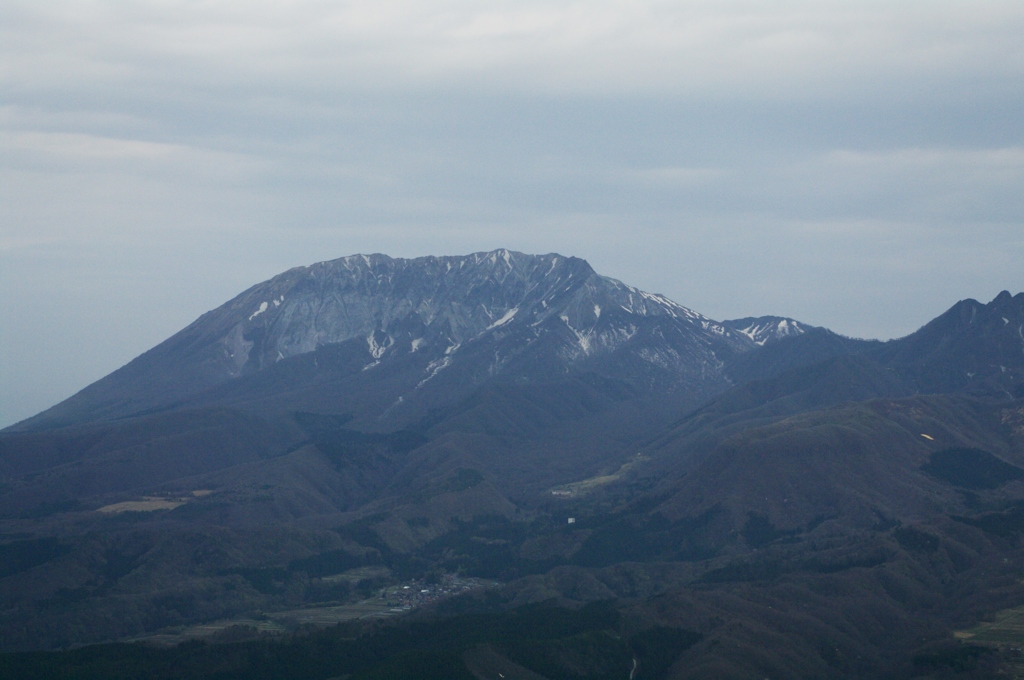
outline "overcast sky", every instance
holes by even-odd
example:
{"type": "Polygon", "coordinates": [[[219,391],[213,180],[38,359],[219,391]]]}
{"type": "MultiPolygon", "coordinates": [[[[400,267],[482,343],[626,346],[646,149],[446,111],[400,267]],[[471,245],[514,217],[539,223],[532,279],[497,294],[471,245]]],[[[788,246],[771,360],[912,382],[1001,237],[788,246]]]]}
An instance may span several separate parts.
{"type": "Polygon", "coordinates": [[[15,422],[71,395],[248,287],[290,267],[363,251],[403,256],[459,254],[502,247],[585,257],[598,272],[667,296],[715,319],[778,313],[854,336],[887,338],[906,335],[962,298],[991,299],[1001,290],[1024,291],[1024,3],[972,1],[801,2],[475,1],[74,2],[5,0],[0,5],[0,426],[15,422]]]}

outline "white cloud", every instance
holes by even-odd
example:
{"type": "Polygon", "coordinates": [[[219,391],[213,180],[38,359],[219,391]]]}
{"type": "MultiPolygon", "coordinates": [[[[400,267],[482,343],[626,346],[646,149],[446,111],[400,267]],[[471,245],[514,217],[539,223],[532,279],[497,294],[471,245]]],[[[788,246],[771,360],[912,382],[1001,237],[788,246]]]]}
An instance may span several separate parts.
{"type": "Polygon", "coordinates": [[[16,132],[9,135],[6,140],[6,145],[9,151],[59,158],[63,160],[75,162],[86,162],[112,160],[163,160],[175,155],[180,155],[184,148],[178,145],[126,139],[115,139],[83,134],[67,133],[16,132]]]}
{"type": "Polygon", "coordinates": [[[830,153],[827,158],[833,164],[843,167],[901,172],[912,171],[924,171],[942,168],[975,168],[983,172],[1003,174],[1009,172],[1008,179],[1020,179],[1019,173],[1024,172],[1024,148],[1014,146],[1005,148],[983,149],[930,148],[910,148],[880,151],[837,150],[830,153]]]}
{"type": "Polygon", "coordinates": [[[61,170],[85,167],[94,170],[120,167],[138,172],[138,165],[147,166],[152,172],[174,168],[193,177],[198,175],[215,176],[221,181],[254,175],[266,169],[266,163],[251,155],[181,144],[109,137],[90,134],[62,132],[26,132],[17,131],[6,134],[5,146],[9,155],[8,166],[49,164],[60,166],[61,170]]]}
{"type": "Polygon", "coordinates": [[[853,88],[860,93],[880,85],[905,86],[907,80],[983,75],[986,80],[1014,79],[1024,73],[1024,49],[1019,38],[1024,28],[1024,8],[1017,2],[737,2],[513,1],[499,2],[381,0],[357,2],[177,2],[173,3],[11,2],[4,12],[5,80],[27,90],[84,79],[112,85],[154,78],[198,84],[232,83],[243,87],[271,83],[276,87],[333,91],[352,87],[380,89],[473,85],[498,91],[698,93],[716,96],[811,96],[815,90],[839,96],[853,88]]]}

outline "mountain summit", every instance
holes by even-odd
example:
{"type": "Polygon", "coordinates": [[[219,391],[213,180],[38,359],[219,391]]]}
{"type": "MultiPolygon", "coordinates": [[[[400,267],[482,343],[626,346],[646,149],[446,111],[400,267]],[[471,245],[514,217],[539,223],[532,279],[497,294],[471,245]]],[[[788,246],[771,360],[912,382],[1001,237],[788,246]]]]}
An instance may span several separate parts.
{"type": "MultiPolygon", "coordinates": [[[[518,342],[504,349],[513,355],[552,330],[564,338],[555,352],[567,367],[585,359],[614,352],[635,337],[640,319],[651,317],[679,321],[717,337],[727,336],[724,327],[659,295],[649,294],[595,273],[585,260],[554,254],[535,256],[504,250],[459,257],[426,257],[409,260],[378,255],[357,255],[295,269],[257,286],[202,319],[202,328],[223,347],[224,368],[232,376],[260,370],[271,363],[327,345],[362,337],[375,362],[400,349],[412,352],[441,349],[446,357],[486,337],[517,335],[518,342]]],[[[500,351],[492,372],[497,374],[508,356],[500,351]]],[[[663,357],[660,364],[672,363],[663,357]]]]}

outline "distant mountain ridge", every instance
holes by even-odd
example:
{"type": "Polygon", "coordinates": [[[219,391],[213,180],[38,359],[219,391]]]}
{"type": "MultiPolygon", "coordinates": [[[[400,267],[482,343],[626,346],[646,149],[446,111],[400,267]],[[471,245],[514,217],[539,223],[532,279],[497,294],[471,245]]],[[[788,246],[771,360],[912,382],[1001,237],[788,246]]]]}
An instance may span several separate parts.
{"type": "Polygon", "coordinates": [[[987,305],[967,299],[909,337],[884,343],[852,339],[786,317],[762,316],[717,322],[667,298],[597,274],[585,260],[556,254],[532,255],[500,249],[461,256],[394,258],[382,254],[354,255],[289,270],[247,290],[134,360],[61,403],[8,429],[15,431],[121,418],[187,404],[259,404],[276,411],[308,407],[326,393],[338,398],[316,407],[355,415],[358,423],[400,424],[460,398],[489,380],[537,382],[589,372],[648,391],[688,394],[693,404],[736,385],[846,354],[860,354],[902,377],[906,392],[960,390],[1014,393],[1024,376],[1019,360],[1024,342],[1024,295],[1004,292],[987,305]],[[358,392],[372,396],[355,404],[342,395],[358,392]]]}
{"type": "MultiPolygon", "coordinates": [[[[499,376],[509,379],[541,379],[574,371],[592,370],[617,378],[704,393],[729,386],[721,370],[727,360],[764,343],[763,339],[742,333],[669,300],[597,274],[585,260],[553,254],[535,256],[503,249],[452,257],[393,258],[383,255],[356,255],[293,269],[253,287],[199,319],[163,343],[59,405],[14,428],[50,426],[86,420],[118,418],[149,409],[160,408],[241,377],[256,375],[285,360],[315,353],[318,348],[343,345],[365,372],[386,365],[404,373],[397,398],[409,399],[443,372],[458,373],[472,384],[499,376]]],[[[759,326],[776,328],[772,337],[786,336],[786,320],[773,317],[759,326]]]]}

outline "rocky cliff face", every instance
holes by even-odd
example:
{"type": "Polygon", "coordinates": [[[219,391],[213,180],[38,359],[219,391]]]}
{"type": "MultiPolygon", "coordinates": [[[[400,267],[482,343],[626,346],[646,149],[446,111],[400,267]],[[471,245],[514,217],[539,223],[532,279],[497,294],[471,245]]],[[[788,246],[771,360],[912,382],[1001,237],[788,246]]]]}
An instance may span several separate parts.
{"type": "MultiPolygon", "coordinates": [[[[223,347],[225,367],[233,376],[255,371],[288,357],[313,351],[319,346],[363,337],[373,361],[384,361],[400,347],[452,356],[465,346],[489,336],[518,336],[515,345],[527,345],[552,329],[565,329],[568,341],[557,349],[565,366],[616,351],[634,340],[646,319],[654,319],[686,331],[700,348],[690,353],[711,365],[716,364],[715,352],[746,349],[746,338],[659,295],[649,294],[598,274],[583,260],[554,254],[535,256],[503,250],[460,257],[426,257],[409,260],[377,255],[356,255],[293,270],[253,288],[202,320],[223,347]]],[[[642,352],[649,361],[666,367],[680,362],[667,345],[642,352]]],[[[521,350],[522,346],[504,347],[506,353],[521,350]]]]}

